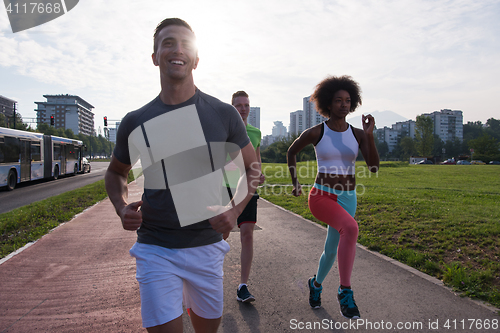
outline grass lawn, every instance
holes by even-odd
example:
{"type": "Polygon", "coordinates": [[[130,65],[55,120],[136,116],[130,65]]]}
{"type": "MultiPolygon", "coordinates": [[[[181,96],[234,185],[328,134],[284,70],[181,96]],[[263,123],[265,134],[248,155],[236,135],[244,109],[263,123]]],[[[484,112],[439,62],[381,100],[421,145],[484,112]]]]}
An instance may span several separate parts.
{"type": "MultiPolygon", "coordinates": [[[[383,162],[378,174],[369,174],[363,163],[357,163],[358,207],[356,216],[360,229],[358,243],[443,280],[446,284],[469,296],[480,298],[500,308],[500,166],[480,165],[410,165],[406,163],[383,162]]],[[[268,185],[273,184],[282,185],[291,184],[286,164],[263,164],[266,182],[259,192],[263,198],[319,223],[309,211],[307,203],[308,187],[303,185],[314,183],[316,162],[298,162],[299,179],[304,188],[302,197],[291,197],[291,187],[268,185]]]]}
{"type": "MultiPolygon", "coordinates": [[[[107,194],[105,188],[104,179],[88,185],[81,188],[21,207],[0,215],[0,259],[22,247],[28,243],[37,240],[61,223],[69,221],[77,214],[96,203],[106,198],[107,194]]],[[[133,170],[128,175],[128,182],[134,180],[133,170]]],[[[134,170],[139,175],[143,173],[139,170],[134,170]]]]}

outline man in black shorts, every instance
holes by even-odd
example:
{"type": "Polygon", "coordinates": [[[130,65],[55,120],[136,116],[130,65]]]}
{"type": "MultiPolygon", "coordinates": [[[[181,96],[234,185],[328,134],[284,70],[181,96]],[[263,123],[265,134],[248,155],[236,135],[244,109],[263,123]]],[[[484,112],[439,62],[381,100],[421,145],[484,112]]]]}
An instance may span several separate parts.
{"type": "MultiPolygon", "coordinates": [[[[256,299],[248,290],[248,282],[253,256],[253,234],[254,228],[257,218],[257,201],[259,197],[255,192],[252,198],[245,208],[243,212],[238,218],[237,222],[240,229],[241,249],[241,279],[240,284],[237,290],[237,300],[241,302],[251,302],[256,299]]],[[[258,170],[261,171],[261,157],[260,153],[261,131],[247,122],[250,110],[249,95],[243,91],[238,91],[232,95],[232,104],[238,111],[246,127],[246,131],[255,150],[256,156],[258,163],[258,170]]],[[[264,175],[261,173],[259,185],[264,183],[265,179],[264,175]]]]}

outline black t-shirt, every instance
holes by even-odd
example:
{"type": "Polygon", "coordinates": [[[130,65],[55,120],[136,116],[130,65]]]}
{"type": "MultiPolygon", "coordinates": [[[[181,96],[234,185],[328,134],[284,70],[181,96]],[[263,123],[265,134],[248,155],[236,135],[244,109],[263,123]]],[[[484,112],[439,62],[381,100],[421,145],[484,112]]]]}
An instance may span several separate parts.
{"type": "Polygon", "coordinates": [[[128,113],[123,119],[118,130],[114,156],[122,163],[132,165],[140,158],[145,178],[142,211],[143,222],[138,231],[138,242],[172,248],[185,248],[211,244],[221,240],[223,236],[213,229],[206,218],[196,219],[206,207],[204,200],[212,193],[219,193],[222,182],[220,169],[225,161],[227,151],[221,152],[221,145],[227,145],[241,149],[250,142],[242,119],[234,107],[204,93],[197,89],[195,95],[185,102],[177,105],[166,105],[158,97],[138,110],[128,113]]]}

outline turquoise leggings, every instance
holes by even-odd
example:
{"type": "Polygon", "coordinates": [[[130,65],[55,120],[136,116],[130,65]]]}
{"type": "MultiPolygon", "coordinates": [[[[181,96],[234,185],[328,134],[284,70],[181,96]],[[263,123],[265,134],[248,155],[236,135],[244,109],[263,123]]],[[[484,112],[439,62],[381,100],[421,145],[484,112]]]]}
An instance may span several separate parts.
{"type": "Polygon", "coordinates": [[[355,255],[356,245],[358,234],[358,227],[357,223],[354,219],[357,203],[356,191],[342,191],[329,188],[315,183],[309,194],[309,206],[313,215],[320,220],[328,224],[327,235],[323,252],[320,258],[318,270],[316,276],[317,283],[321,284],[333,265],[337,254],[337,249],[339,252],[339,273],[341,285],[350,286],[350,279],[355,255]]]}

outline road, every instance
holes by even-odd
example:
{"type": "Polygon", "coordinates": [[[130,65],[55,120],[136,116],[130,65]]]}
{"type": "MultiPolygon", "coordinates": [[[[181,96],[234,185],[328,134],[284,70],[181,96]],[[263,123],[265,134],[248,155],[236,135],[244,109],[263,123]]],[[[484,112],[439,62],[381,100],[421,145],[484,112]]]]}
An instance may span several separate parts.
{"type": "Polygon", "coordinates": [[[12,192],[5,189],[0,190],[0,214],[10,211],[16,208],[24,206],[34,202],[46,199],[46,198],[70,191],[98,181],[104,178],[104,174],[109,162],[91,162],[91,173],[64,176],[56,180],[42,180],[18,184],[12,192]]]}

